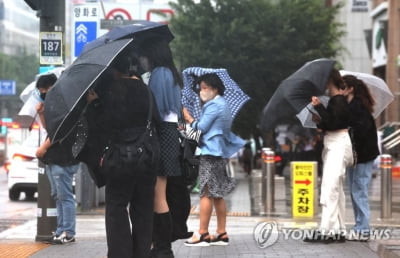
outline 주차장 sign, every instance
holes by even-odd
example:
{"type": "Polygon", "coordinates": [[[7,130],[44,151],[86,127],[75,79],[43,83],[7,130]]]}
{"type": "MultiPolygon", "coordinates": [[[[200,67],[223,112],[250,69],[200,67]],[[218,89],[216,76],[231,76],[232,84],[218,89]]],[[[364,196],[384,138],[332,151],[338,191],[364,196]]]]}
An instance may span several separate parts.
{"type": "Polygon", "coordinates": [[[293,189],[292,196],[292,213],[293,217],[314,217],[314,207],[317,203],[315,196],[318,197],[317,182],[317,162],[307,162],[300,161],[296,162],[291,162],[291,177],[293,189]]]}

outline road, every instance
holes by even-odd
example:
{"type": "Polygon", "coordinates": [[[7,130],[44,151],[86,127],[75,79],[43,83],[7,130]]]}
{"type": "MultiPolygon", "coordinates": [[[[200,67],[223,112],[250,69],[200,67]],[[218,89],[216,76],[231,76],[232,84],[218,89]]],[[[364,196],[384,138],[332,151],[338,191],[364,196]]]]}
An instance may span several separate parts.
{"type": "Polygon", "coordinates": [[[24,195],[25,194],[21,194],[21,199],[18,201],[10,201],[8,197],[7,175],[2,166],[0,169],[0,232],[6,229],[23,223],[36,217],[37,204],[36,200],[25,200],[24,195]]]}

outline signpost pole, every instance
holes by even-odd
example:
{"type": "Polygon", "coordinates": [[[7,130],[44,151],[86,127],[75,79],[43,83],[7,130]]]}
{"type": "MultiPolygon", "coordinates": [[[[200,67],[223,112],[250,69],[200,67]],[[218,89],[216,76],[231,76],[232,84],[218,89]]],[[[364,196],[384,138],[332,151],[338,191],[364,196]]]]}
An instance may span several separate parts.
{"type": "MultiPolygon", "coordinates": [[[[37,15],[40,19],[40,54],[40,65],[62,65],[64,59],[63,54],[64,52],[62,43],[63,33],[65,29],[65,0],[24,0],[32,9],[37,11],[37,15]],[[45,33],[46,37],[42,38],[45,33]]],[[[56,227],[56,216],[57,216],[55,203],[50,194],[51,189],[49,181],[46,174],[44,164],[39,163],[38,184],[37,217],[37,230],[36,241],[46,242],[52,238],[52,232],[56,227]]]]}

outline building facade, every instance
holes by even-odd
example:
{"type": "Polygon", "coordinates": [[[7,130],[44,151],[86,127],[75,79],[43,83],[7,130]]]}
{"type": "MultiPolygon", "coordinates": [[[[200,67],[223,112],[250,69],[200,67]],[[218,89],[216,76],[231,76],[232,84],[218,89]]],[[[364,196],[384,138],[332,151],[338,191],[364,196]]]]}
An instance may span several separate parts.
{"type": "Polygon", "coordinates": [[[374,74],[384,79],[388,85],[396,99],[392,102],[384,113],[380,122],[400,122],[399,99],[400,90],[399,86],[400,50],[400,0],[372,0],[372,9],[370,15],[373,24],[372,31],[372,69],[374,74]]]}
{"type": "Polygon", "coordinates": [[[9,55],[14,55],[26,51],[31,54],[32,53],[38,54],[39,42],[39,19],[28,5],[22,0],[0,0],[0,52],[9,55]]]}
{"type": "Polygon", "coordinates": [[[347,0],[333,0],[331,4],[343,4],[343,7],[341,8],[336,20],[344,25],[343,29],[344,29],[346,33],[341,39],[341,43],[345,48],[341,56],[338,57],[338,60],[343,67],[344,70],[367,73],[371,73],[372,70],[371,65],[371,60],[367,35],[371,28],[372,24],[371,19],[369,14],[371,10],[371,0],[355,0],[351,1],[347,0]]]}

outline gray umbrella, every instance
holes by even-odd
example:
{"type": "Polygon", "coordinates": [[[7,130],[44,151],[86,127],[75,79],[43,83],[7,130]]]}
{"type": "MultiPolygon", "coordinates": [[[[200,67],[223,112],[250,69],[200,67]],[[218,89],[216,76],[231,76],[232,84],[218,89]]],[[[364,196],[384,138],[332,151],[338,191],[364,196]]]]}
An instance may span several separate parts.
{"type": "Polygon", "coordinates": [[[272,129],[281,121],[289,117],[293,117],[309,104],[312,96],[316,96],[323,95],[326,88],[327,81],[335,63],[335,60],[325,59],[319,59],[308,62],[287,78],[283,80],[267,104],[264,108],[261,116],[260,127],[262,131],[266,132],[272,129]]]}

